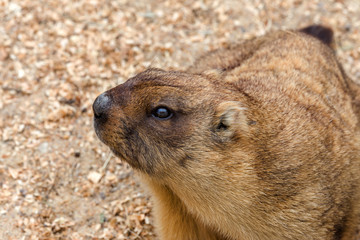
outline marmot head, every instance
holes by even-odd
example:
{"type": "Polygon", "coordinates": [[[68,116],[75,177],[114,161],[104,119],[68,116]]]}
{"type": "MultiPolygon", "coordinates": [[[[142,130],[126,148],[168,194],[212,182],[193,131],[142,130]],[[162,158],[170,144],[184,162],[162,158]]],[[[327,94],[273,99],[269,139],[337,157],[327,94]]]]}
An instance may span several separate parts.
{"type": "Polygon", "coordinates": [[[148,69],[122,84],[99,95],[93,105],[95,130],[98,136],[117,156],[126,161],[133,167],[149,174],[169,174],[177,168],[186,168],[189,161],[203,161],[206,154],[216,155],[216,149],[223,153],[227,145],[237,141],[240,135],[244,136],[247,130],[247,122],[245,116],[246,107],[243,102],[232,99],[227,99],[230,89],[226,89],[223,82],[221,89],[217,79],[221,74],[214,71],[202,74],[194,74],[156,69],[148,69]]]}

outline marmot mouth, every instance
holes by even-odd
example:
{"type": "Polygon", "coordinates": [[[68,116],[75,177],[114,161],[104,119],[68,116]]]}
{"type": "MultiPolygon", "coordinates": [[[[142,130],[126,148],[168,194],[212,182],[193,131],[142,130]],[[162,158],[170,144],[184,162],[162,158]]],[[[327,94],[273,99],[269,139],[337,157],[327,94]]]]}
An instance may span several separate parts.
{"type": "Polygon", "coordinates": [[[130,157],[123,153],[118,151],[111,147],[110,148],[110,149],[116,157],[117,157],[122,161],[126,162],[127,163],[134,169],[139,170],[147,174],[152,175],[154,174],[154,167],[152,162],[144,162],[140,161],[137,157],[130,157]]]}
{"type": "Polygon", "coordinates": [[[96,134],[100,141],[107,145],[102,136],[103,135],[102,132],[101,128],[102,127],[98,126],[102,124],[99,124],[96,118],[94,116],[93,123],[95,131],[96,134]]]}
{"type": "Polygon", "coordinates": [[[138,163],[137,159],[129,159],[126,155],[111,147],[110,148],[110,149],[116,157],[117,157],[122,161],[127,162],[130,166],[134,168],[139,169],[141,168],[139,162],[138,163]]]}
{"type": "Polygon", "coordinates": [[[110,149],[114,154],[115,156],[121,158],[119,159],[123,160],[127,162],[124,157],[125,156],[116,150],[110,147],[110,149]]]}

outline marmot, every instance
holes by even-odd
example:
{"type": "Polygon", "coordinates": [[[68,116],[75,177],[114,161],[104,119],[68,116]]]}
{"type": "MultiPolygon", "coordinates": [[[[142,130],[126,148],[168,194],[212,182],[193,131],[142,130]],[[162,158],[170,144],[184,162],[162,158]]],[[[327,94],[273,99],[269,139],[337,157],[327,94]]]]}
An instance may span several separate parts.
{"type": "Polygon", "coordinates": [[[226,239],[230,240],[271,239],[354,239],[360,220],[360,86],[347,77],[335,56],[332,29],[317,25],[298,30],[273,32],[232,47],[211,52],[202,57],[186,71],[166,71],[159,69],[149,69],[98,96],[93,105],[95,130],[98,136],[116,155],[131,165],[151,191],[154,204],[154,215],[159,239],[187,240],[226,239]]]}

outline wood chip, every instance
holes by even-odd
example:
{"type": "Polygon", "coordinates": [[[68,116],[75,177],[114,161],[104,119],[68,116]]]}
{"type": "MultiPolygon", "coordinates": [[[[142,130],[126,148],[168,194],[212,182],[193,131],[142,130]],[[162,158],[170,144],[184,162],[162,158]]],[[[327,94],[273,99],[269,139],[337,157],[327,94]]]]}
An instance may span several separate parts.
{"type": "Polygon", "coordinates": [[[99,183],[102,177],[102,174],[95,171],[91,171],[88,175],[88,179],[93,183],[99,183]]]}

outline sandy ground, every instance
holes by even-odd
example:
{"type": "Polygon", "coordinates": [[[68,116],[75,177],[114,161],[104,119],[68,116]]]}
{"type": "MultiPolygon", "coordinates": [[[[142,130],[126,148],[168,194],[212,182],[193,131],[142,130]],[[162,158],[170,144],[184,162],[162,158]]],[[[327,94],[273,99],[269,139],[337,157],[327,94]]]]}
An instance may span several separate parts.
{"type": "Polygon", "coordinates": [[[195,57],[207,51],[259,35],[271,30],[303,27],[317,22],[332,27],[335,32],[339,58],[350,76],[360,83],[360,2],[347,0],[328,1],[270,0],[181,1],[169,0],[160,1],[94,0],[0,0],[0,221],[0,239],[155,239],[150,200],[139,184],[128,165],[113,157],[107,149],[95,136],[92,125],[92,103],[97,95],[150,66],[182,70],[191,65],[195,57]]]}

